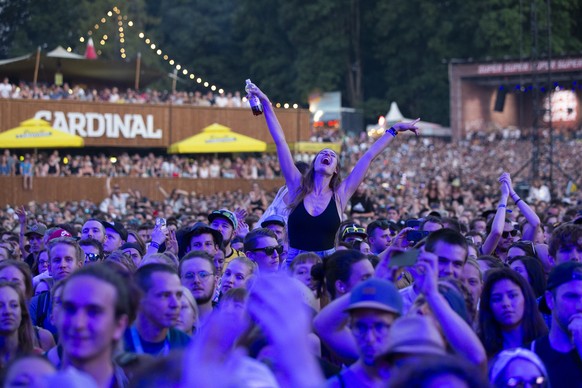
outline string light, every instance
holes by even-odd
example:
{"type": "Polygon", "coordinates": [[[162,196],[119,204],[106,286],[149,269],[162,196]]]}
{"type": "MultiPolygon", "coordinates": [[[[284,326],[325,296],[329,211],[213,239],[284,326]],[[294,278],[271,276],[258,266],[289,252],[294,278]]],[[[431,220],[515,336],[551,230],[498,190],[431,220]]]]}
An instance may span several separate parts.
{"type": "MultiPolygon", "coordinates": [[[[160,47],[151,40],[144,32],[139,32],[138,37],[143,40],[149,47],[153,51],[171,66],[175,66],[176,71],[182,70],[182,74],[186,76],[189,75],[190,80],[214,91],[218,90],[218,93],[223,94],[225,89],[219,87],[204,80],[200,77],[196,77],[193,72],[191,72],[186,68],[184,68],[173,59],[166,54],[162,56],[163,52],[160,47]]],[[[125,15],[121,15],[121,10],[115,5],[112,10],[107,11],[107,16],[111,19],[114,15],[118,16],[115,19],[118,33],[118,37],[120,45],[120,55],[123,60],[128,56],[124,47],[126,35],[124,25],[124,20],[127,27],[134,27],[134,22],[125,15]]],[[[279,108],[290,109],[288,108],[298,109],[300,104],[294,103],[295,104],[277,102],[274,106],[279,108]]],[[[109,37],[105,33],[99,43],[103,46],[106,44],[109,37]]],[[[89,30],[87,33],[88,36],[92,36],[94,31],[100,28],[99,24],[95,24],[93,30],[89,30]]],[[[99,20],[103,24],[107,23],[107,18],[103,17],[99,20]]],[[[85,43],[85,37],[80,37],[78,42],[85,43]]],[[[242,102],[247,102],[246,97],[242,97],[242,102]]],[[[98,55],[101,55],[101,50],[97,50],[98,55]]],[[[69,47],[67,51],[73,51],[69,47]]]]}

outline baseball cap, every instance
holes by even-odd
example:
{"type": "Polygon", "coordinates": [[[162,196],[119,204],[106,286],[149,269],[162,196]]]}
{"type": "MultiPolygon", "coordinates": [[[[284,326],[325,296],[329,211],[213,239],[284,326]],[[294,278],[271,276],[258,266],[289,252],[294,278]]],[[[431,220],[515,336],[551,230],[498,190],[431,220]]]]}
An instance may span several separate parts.
{"type": "Polygon", "coordinates": [[[427,317],[417,315],[398,318],[391,326],[388,338],[387,353],[390,354],[398,353],[415,354],[425,354],[442,355],[446,354],[446,346],[442,337],[434,324],[427,317]]]}
{"type": "Polygon", "coordinates": [[[352,225],[349,225],[345,227],[342,233],[341,237],[342,241],[346,236],[351,235],[355,235],[359,236],[365,240],[368,236],[366,232],[365,228],[359,226],[355,224],[352,225]]]}
{"type": "Polygon", "coordinates": [[[40,223],[39,223],[28,226],[25,233],[25,237],[31,234],[37,234],[43,237],[47,230],[47,228],[44,224],[40,223]]]}
{"type": "Polygon", "coordinates": [[[114,230],[120,236],[123,241],[127,241],[128,233],[124,226],[120,223],[115,221],[111,222],[104,221],[102,222],[103,226],[107,229],[108,228],[114,230]]]}
{"type": "Polygon", "coordinates": [[[123,244],[122,244],[120,248],[118,249],[123,250],[128,249],[132,249],[132,248],[136,250],[143,256],[145,253],[142,248],[138,243],[132,242],[127,242],[123,244]]]}
{"type": "Polygon", "coordinates": [[[393,283],[382,279],[372,278],[359,284],[352,290],[349,304],[345,311],[349,311],[362,308],[369,308],[398,314],[402,314],[403,307],[402,298],[398,290],[393,283]]]}
{"type": "Polygon", "coordinates": [[[265,228],[266,227],[271,224],[277,224],[284,227],[286,226],[286,223],[285,218],[279,215],[272,215],[268,217],[261,223],[261,227],[265,228]]]}
{"type": "Polygon", "coordinates": [[[552,290],[560,286],[565,283],[575,280],[582,280],[582,263],[578,262],[570,261],[569,262],[563,263],[556,266],[552,269],[548,277],[547,290],[552,290]]]}
{"type": "Polygon", "coordinates": [[[60,228],[56,230],[55,230],[51,233],[50,234],[47,239],[47,242],[57,238],[64,237],[73,237],[69,232],[61,228],[60,228]]]}
{"type": "Polygon", "coordinates": [[[235,230],[236,230],[238,226],[238,222],[236,217],[234,213],[226,209],[219,209],[221,210],[216,210],[212,212],[208,215],[208,219],[211,224],[215,218],[221,217],[227,219],[231,224],[235,230]]]}

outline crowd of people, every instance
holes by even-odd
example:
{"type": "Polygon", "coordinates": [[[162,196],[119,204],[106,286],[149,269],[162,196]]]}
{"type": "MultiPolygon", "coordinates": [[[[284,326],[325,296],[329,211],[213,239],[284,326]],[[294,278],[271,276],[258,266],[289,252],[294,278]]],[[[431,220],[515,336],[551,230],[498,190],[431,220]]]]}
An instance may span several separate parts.
{"type": "Polygon", "coordinates": [[[30,170],[33,176],[42,177],[52,176],[95,177],[121,177],[125,176],[149,178],[154,177],[204,179],[213,178],[236,179],[272,179],[280,176],[280,169],[274,156],[267,154],[258,157],[248,154],[233,157],[160,155],[150,152],[144,156],[137,153],[130,156],[127,152],[112,153],[80,154],[73,155],[69,153],[61,156],[60,152],[56,150],[50,153],[40,152],[36,154],[25,153],[17,154],[5,149],[3,154],[0,158],[0,176],[26,175],[24,169],[30,170]]]}
{"type": "MultiPolygon", "coordinates": [[[[431,139],[403,137],[406,132],[418,133],[417,121],[396,124],[373,144],[346,138],[343,154],[325,148],[309,161],[298,160],[291,153],[267,96],[253,84],[250,91],[263,102],[265,120],[277,148],[277,167],[286,184],[275,193],[265,193],[257,181],[249,194],[239,191],[206,196],[159,187],[166,200],[157,203],[134,191],[124,193],[107,178],[108,197],[97,205],[86,201],[0,208],[0,368],[6,385],[109,387],[207,386],[316,387],[582,387],[582,201],[574,184],[576,161],[559,160],[563,173],[554,175],[553,193],[543,180],[521,192],[508,170],[518,171],[528,159],[523,143],[512,140],[501,145],[469,144],[455,146],[431,139]]],[[[561,143],[560,147],[575,149],[575,143],[561,143]]]]}
{"type": "Polygon", "coordinates": [[[136,104],[164,104],[224,107],[235,108],[248,107],[248,103],[242,98],[239,91],[215,93],[211,91],[203,93],[199,91],[190,92],[182,91],[161,91],[154,89],[145,89],[140,91],[129,88],[122,92],[116,87],[91,88],[81,85],[70,85],[66,82],[61,85],[40,83],[35,86],[23,81],[13,85],[6,76],[0,86],[0,98],[14,99],[61,100],[136,104]]]}

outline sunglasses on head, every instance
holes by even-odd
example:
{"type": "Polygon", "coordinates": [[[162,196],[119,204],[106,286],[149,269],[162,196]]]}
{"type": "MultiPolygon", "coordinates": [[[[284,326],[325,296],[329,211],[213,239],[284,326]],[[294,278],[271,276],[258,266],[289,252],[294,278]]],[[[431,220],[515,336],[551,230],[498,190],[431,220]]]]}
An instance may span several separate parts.
{"type": "Polygon", "coordinates": [[[345,228],[342,234],[342,238],[343,237],[349,234],[366,234],[366,230],[363,228],[354,226],[350,226],[350,227],[345,228]]]}
{"type": "Polygon", "coordinates": [[[513,238],[514,237],[518,234],[518,230],[514,230],[516,229],[510,231],[506,231],[502,232],[502,237],[504,238],[508,238],[510,234],[513,238]]]}
{"type": "Polygon", "coordinates": [[[98,261],[100,260],[100,256],[99,254],[91,253],[85,253],[85,259],[90,261],[93,262],[98,261]]]}
{"type": "Polygon", "coordinates": [[[266,255],[271,256],[275,251],[279,254],[281,254],[283,251],[283,246],[279,245],[275,246],[272,246],[260,248],[256,248],[252,250],[254,252],[259,251],[263,251],[266,255]]]}

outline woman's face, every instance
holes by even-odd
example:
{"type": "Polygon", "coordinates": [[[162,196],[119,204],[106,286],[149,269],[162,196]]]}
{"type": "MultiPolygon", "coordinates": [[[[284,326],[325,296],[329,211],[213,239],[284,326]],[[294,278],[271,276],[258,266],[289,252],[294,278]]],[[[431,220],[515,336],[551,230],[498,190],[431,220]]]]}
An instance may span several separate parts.
{"type": "Polygon", "coordinates": [[[244,288],[250,276],[250,270],[247,265],[237,260],[232,260],[227,266],[222,276],[221,285],[221,291],[224,295],[224,293],[233,288],[244,288]]]}
{"type": "Polygon", "coordinates": [[[185,296],[182,296],[181,301],[181,308],[178,320],[175,326],[178,329],[188,334],[191,334],[196,320],[196,313],[190,304],[185,296]]]}
{"type": "Polygon", "coordinates": [[[523,293],[519,286],[510,280],[506,279],[502,279],[493,285],[491,290],[490,305],[494,319],[500,324],[502,328],[511,329],[521,324],[523,318],[525,301],[523,293]]]}
{"type": "Polygon", "coordinates": [[[362,242],[360,245],[360,252],[364,253],[365,254],[369,254],[371,252],[369,244],[365,242],[362,242]]]}
{"type": "Polygon", "coordinates": [[[292,277],[297,279],[300,281],[313,291],[316,291],[316,285],[313,281],[311,274],[311,269],[315,263],[311,262],[305,262],[307,263],[300,264],[295,267],[292,274],[292,277]]]}
{"type": "Polygon", "coordinates": [[[0,270],[0,280],[16,283],[21,291],[23,295],[26,295],[26,291],[25,278],[23,273],[17,268],[13,266],[9,266],[0,270]]]}
{"type": "Polygon", "coordinates": [[[11,333],[17,331],[21,323],[21,308],[18,293],[10,286],[0,288],[0,333],[11,333]]]}
{"type": "Polygon", "coordinates": [[[314,167],[316,171],[324,171],[331,175],[335,172],[337,172],[338,159],[337,155],[333,150],[329,149],[323,149],[316,157],[314,167]]]}
{"type": "Polygon", "coordinates": [[[510,265],[511,269],[515,271],[525,278],[525,280],[529,283],[530,281],[529,276],[528,274],[525,266],[521,260],[514,260],[510,265]]]}

